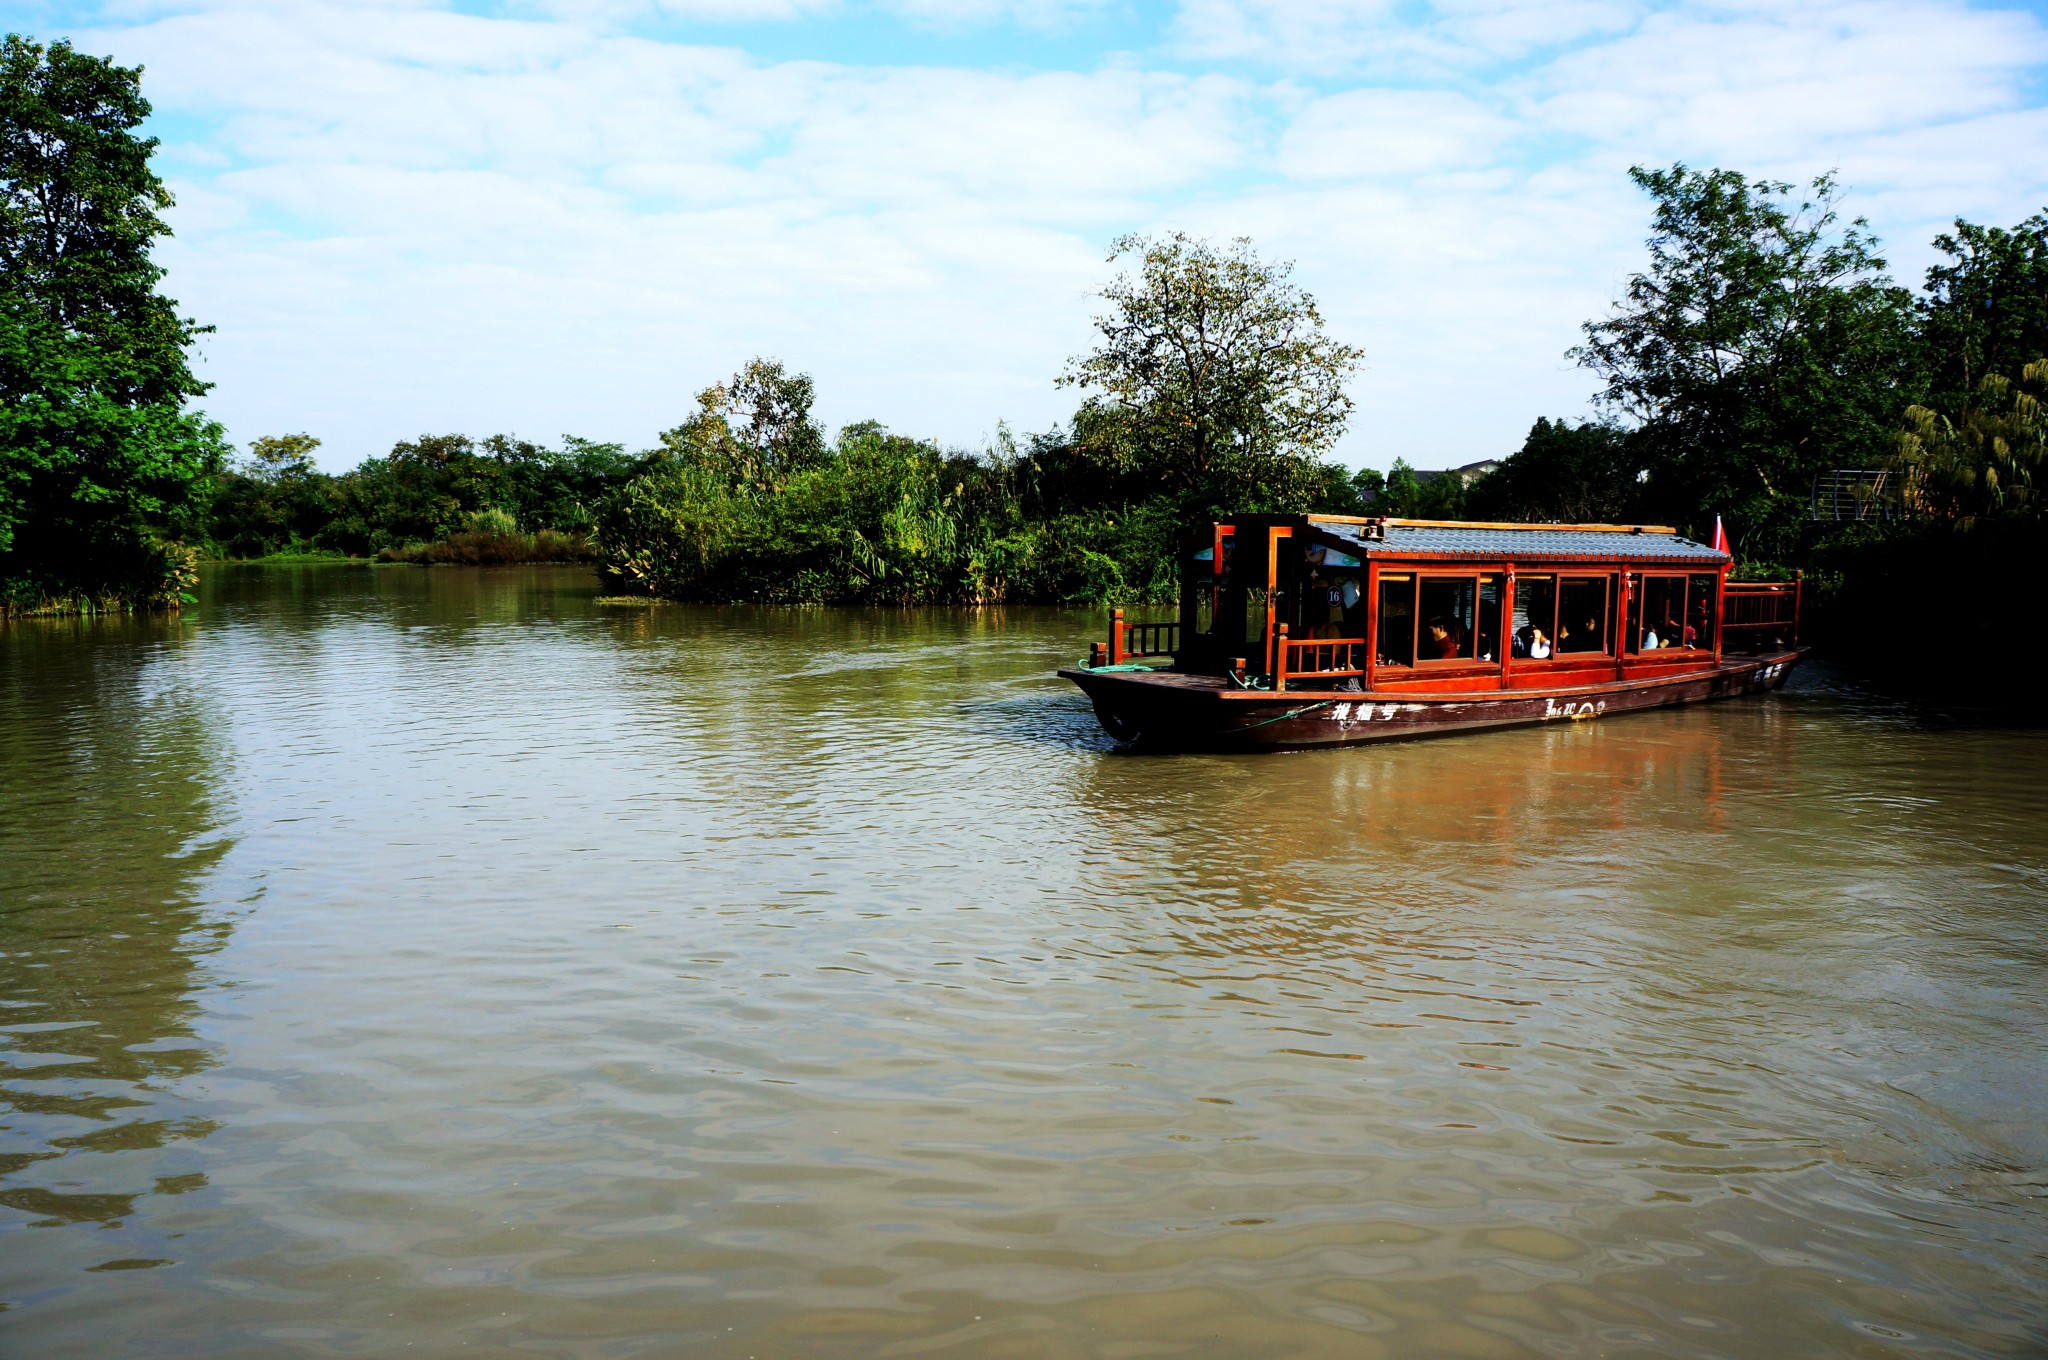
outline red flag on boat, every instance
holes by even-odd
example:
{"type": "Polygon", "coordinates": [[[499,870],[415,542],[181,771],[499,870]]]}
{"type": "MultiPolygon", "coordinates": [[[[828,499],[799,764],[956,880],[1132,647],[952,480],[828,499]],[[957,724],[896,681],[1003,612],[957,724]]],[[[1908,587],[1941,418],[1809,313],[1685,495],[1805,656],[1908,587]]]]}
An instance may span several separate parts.
{"type": "Polygon", "coordinates": [[[1712,546],[1717,552],[1729,553],[1728,541],[1722,522],[1721,517],[1717,514],[1712,546]]]}

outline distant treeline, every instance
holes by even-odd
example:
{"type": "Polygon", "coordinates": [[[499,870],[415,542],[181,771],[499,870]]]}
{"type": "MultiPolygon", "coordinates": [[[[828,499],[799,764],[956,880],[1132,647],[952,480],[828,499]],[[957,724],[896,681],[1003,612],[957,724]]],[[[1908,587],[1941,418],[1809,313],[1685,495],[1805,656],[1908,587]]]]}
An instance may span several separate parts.
{"type": "Polygon", "coordinates": [[[257,439],[246,459],[234,461],[216,475],[206,521],[205,546],[210,556],[236,558],[321,555],[435,562],[592,560],[588,539],[599,505],[645,467],[647,460],[627,455],[621,446],[566,437],[558,449],[503,435],[476,440],[461,435],[421,436],[340,474],[323,473],[312,461],[320,440],[298,434],[257,439]]]}

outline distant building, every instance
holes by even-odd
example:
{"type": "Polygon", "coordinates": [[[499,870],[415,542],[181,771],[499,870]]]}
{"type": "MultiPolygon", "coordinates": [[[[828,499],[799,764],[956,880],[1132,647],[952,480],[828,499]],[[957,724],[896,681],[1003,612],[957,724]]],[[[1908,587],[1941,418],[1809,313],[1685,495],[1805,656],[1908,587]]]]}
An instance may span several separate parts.
{"type": "MultiPolygon", "coordinates": [[[[1457,476],[1466,488],[1499,467],[1504,459],[1490,458],[1467,464],[1456,468],[1431,470],[1413,469],[1411,474],[1419,486],[1441,477],[1457,476]]],[[[1368,492],[1364,499],[1368,507],[1377,499],[1377,493],[1368,492]]]]}
{"type": "Polygon", "coordinates": [[[1498,468],[1503,459],[1485,459],[1450,469],[1432,470],[1416,470],[1413,474],[1418,484],[1425,484],[1436,478],[1456,475],[1467,488],[1482,477],[1498,468]]]}

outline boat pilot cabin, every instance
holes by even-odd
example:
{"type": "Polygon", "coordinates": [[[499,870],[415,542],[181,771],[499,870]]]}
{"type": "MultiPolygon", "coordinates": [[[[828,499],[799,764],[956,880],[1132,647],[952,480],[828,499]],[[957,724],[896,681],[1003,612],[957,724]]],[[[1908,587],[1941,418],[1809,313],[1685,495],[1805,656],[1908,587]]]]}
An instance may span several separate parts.
{"type": "Polygon", "coordinates": [[[1243,687],[1303,690],[1452,692],[1599,683],[1713,668],[1726,651],[1762,653],[1792,645],[1797,629],[1798,587],[1730,585],[1728,554],[1665,527],[1446,522],[1311,515],[1258,515],[1209,524],[1181,544],[1182,590],[1177,622],[1118,625],[1104,659],[1111,663],[1172,653],[1174,671],[1222,676],[1243,687]]]}

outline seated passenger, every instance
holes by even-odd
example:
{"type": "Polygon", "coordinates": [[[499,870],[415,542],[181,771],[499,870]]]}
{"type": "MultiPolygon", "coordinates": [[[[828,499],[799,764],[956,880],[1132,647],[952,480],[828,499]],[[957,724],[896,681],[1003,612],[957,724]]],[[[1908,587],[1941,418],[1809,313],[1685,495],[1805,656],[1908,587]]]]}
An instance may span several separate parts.
{"type": "Polygon", "coordinates": [[[1450,624],[1439,616],[1429,622],[1427,630],[1428,636],[1425,646],[1430,656],[1436,659],[1457,659],[1461,649],[1459,641],[1450,624]]]}
{"type": "Polygon", "coordinates": [[[1532,625],[1523,631],[1528,634],[1527,655],[1532,659],[1548,659],[1552,654],[1552,647],[1550,641],[1542,630],[1532,625]]]}
{"type": "Polygon", "coordinates": [[[1641,650],[1646,651],[1658,650],[1661,644],[1657,630],[1653,627],[1646,631],[1643,640],[1641,650]]]}

